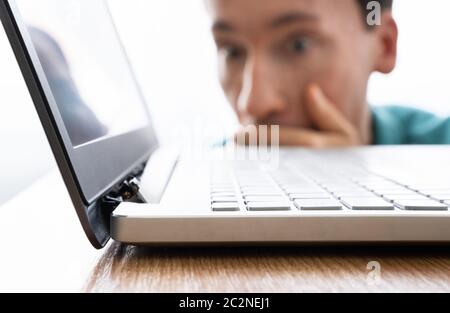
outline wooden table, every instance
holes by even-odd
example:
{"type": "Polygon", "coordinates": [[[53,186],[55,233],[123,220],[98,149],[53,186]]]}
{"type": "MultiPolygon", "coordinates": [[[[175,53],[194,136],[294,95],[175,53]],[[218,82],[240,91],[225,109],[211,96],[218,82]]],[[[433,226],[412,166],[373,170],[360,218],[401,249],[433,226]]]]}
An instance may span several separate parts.
{"type": "Polygon", "coordinates": [[[3,252],[0,261],[0,291],[61,291],[72,292],[81,291],[98,292],[137,291],[160,292],[301,292],[380,291],[395,292],[399,291],[450,292],[450,247],[425,246],[419,247],[369,247],[353,246],[331,247],[252,247],[230,248],[156,248],[126,246],[111,242],[104,250],[98,251],[91,247],[83,233],[58,173],[54,172],[43,179],[9,203],[0,208],[0,240],[3,252]],[[40,201],[48,196],[46,204],[40,201]]]}

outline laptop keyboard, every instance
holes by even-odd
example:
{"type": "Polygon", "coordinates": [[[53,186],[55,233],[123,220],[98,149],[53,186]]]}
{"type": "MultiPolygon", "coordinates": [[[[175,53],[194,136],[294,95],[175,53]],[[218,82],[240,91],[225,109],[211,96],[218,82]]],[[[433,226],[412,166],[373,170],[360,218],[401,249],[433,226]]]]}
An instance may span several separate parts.
{"type": "Polygon", "coordinates": [[[275,170],[265,168],[256,162],[231,162],[229,167],[222,164],[213,167],[211,177],[211,209],[215,212],[236,212],[240,211],[257,212],[269,212],[297,210],[302,211],[391,211],[395,210],[412,211],[447,211],[450,204],[450,188],[423,186],[393,181],[388,178],[376,175],[356,166],[348,167],[337,171],[330,171],[324,166],[285,167],[275,170]]]}

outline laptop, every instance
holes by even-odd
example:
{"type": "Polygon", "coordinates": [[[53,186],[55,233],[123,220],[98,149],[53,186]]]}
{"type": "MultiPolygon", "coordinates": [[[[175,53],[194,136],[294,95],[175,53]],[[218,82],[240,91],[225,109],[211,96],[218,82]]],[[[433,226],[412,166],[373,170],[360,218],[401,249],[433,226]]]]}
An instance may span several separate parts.
{"type": "MultiPolygon", "coordinates": [[[[386,243],[446,243],[450,241],[450,149],[446,147],[374,147],[321,151],[270,147],[269,158],[252,158],[253,151],[244,147],[233,149],[244,153],[244,158],[228,158],[222,151],[218,157],[189,158],[179,154],[177,147],[160,147],[148,109],[130,66],[109,11],[106,0],[0,0],[0,16],[71,198],[85,232],[94,247],[102,249],[111,238],[122,243],[138,245],[240,245],[386,243]]],[[[36,201],[44,209],[47,195],[36,201]]]]}

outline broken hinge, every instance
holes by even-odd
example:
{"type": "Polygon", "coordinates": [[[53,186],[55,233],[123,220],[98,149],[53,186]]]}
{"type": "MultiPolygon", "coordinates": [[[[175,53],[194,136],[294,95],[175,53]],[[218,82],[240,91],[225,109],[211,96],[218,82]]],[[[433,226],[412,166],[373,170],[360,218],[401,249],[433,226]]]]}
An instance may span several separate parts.
{"type": "Polygon", "coordinates": [[[140,180],[134,177],[123,182],[119,190],[119,194],[122,198],[124,202],[125,201],[129,200],[138,195],[140,188],[140,180]]]}

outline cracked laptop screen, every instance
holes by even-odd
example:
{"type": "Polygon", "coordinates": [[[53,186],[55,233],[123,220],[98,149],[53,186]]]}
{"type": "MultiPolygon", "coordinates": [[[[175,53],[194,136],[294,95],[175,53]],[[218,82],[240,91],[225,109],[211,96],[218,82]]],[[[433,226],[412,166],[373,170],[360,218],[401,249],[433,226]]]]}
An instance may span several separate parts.
{"type": "Polygon", "coordinates": [[[54,98],[73,146],[77,147],[96,141],[130,132],[147,126],[148,118],[143,102],[117,34],[105,0],[17,0],[17,5],[23,19],[26,24],[54,98]]]}

